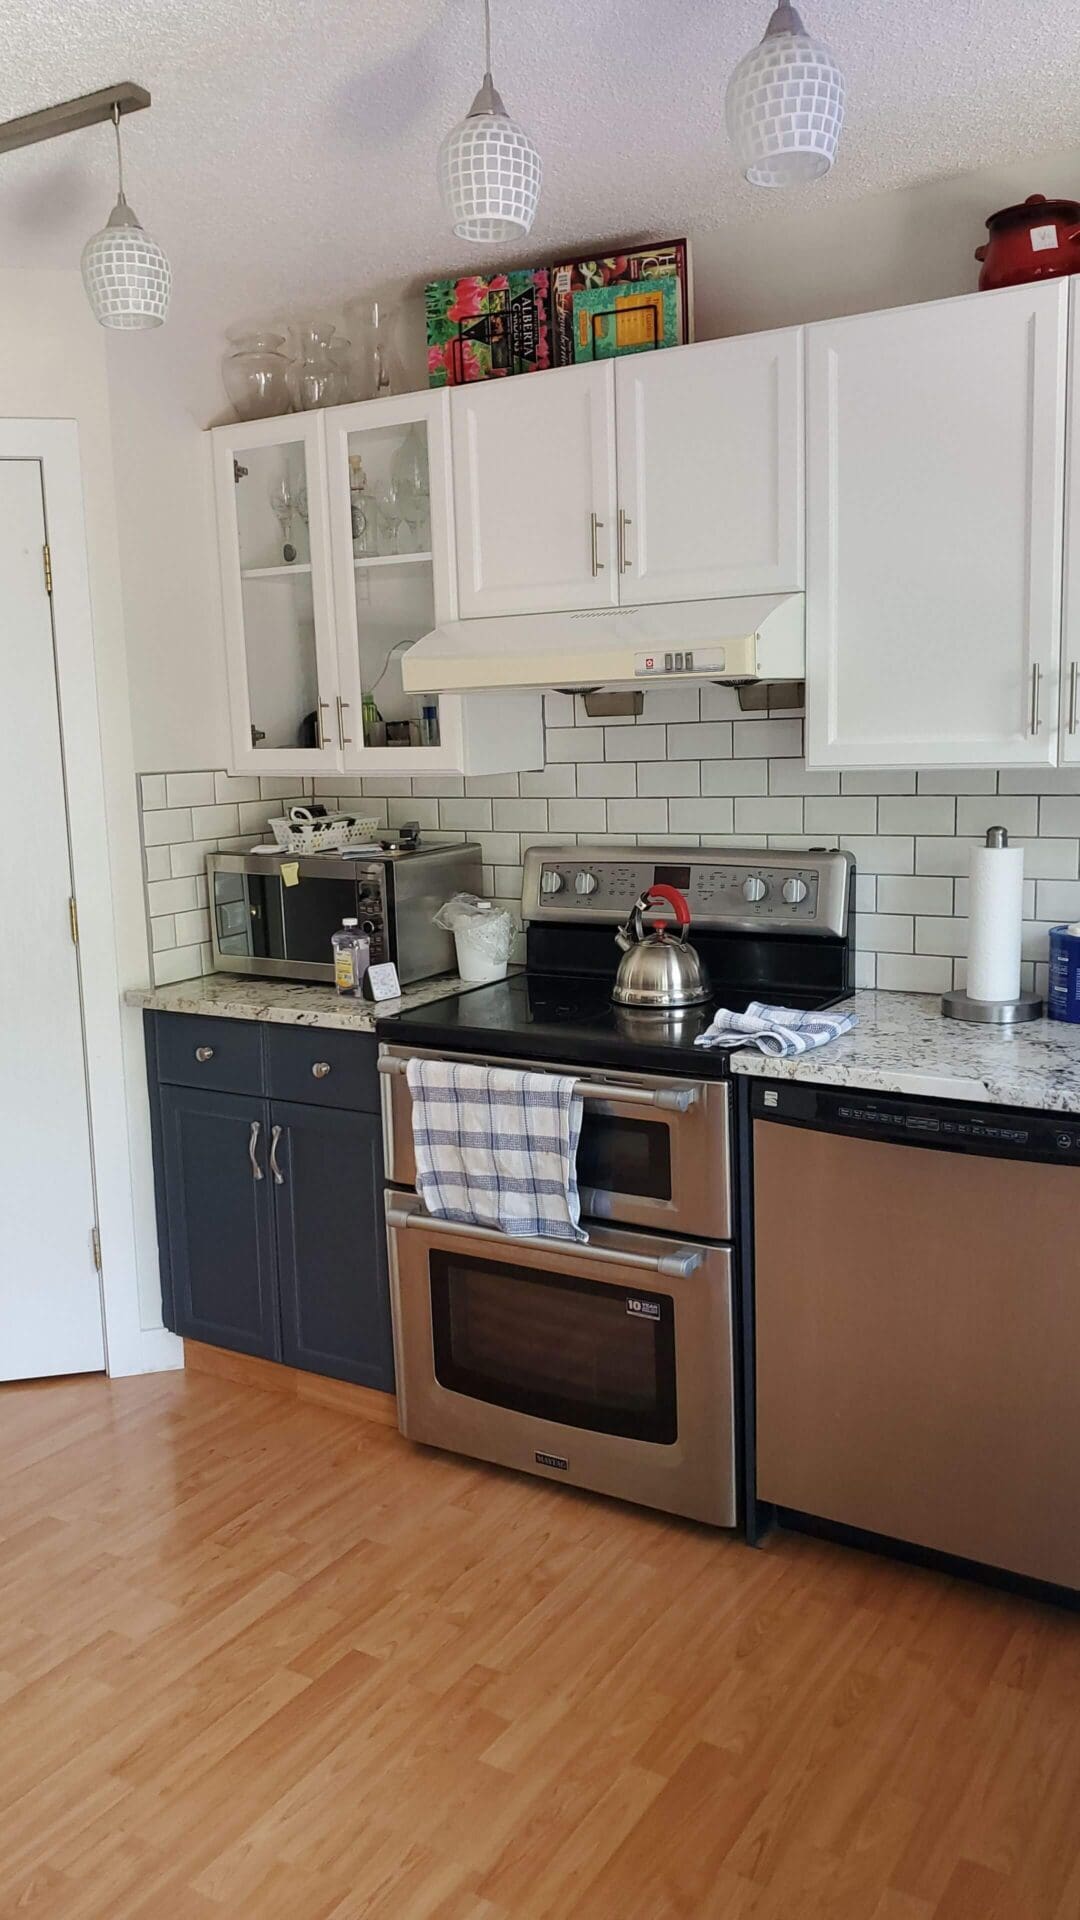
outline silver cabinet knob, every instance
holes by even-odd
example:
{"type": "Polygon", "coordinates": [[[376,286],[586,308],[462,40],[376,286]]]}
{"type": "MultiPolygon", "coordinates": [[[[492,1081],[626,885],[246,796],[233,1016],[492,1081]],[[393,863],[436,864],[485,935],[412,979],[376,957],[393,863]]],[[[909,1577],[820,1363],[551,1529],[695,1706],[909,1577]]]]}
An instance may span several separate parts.
{"type": "Polygon", "coordinates": [[[323,1079],[329,1075],[331,1071],[330,1063],[323,1061],[318,1061],[313,1064],[311,1071],[313,1076],[317,1079],[323,1079]]]}
{"type": "Polygon", "coordinates": [[[782,893],[784,901],[789,904],[794,905],[801,903],[807,896],[808,891],[807,884],[801,878],[792,876],[783,883],[782,893]]]}
{"type": "Polygon", "coordinates": [[[194,1056],[197,1062],[204,1064],[209,1061],[214,1057],[214,1048],[207,1045],[200,1045],[195,1050],[194,1056]]]}
{"type": "Polygon", "coordinates": [[[759,876],[750,875],[744,882],[742,888],[742,893],[745,900],[751,903],[761,902],[767,891],[767,883],[759,876]]]}

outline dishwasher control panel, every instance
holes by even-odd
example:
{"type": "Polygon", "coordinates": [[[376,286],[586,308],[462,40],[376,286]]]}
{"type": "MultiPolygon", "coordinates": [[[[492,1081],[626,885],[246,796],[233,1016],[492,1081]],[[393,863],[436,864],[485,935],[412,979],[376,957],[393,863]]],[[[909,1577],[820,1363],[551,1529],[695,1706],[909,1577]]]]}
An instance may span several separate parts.
{"type": "Polygon", "coordinates": [[[771,1121],[898,1144],[1010,1158],[1024,1158],[1080,1165],[1080,1115],[1038,1114],[987,1106],[974,1107],[926,1098],[893,1097],[791,1083],[754,1086],[751,1104],[755,1120],[771,1121]]]}

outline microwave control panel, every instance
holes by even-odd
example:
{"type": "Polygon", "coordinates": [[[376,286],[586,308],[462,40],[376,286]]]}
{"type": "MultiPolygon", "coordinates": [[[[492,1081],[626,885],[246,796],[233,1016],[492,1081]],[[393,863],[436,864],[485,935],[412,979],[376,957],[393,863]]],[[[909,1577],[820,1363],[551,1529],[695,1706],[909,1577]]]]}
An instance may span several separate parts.
{"type": "Polygon", "coordinates": [[[685,897],[693,923],[718,929],[744,930],[760,926],[763,930],[842,935],[847,931],[853,870],[851,856],[833,851],[781,851],[737,848],[681,852],[671,848],[599,849],[584,845],[568,848],[537,847],[526,852],[522,911],[526,920],[624,920],[638,898],[656,884],[674,888],[685,897]]]}

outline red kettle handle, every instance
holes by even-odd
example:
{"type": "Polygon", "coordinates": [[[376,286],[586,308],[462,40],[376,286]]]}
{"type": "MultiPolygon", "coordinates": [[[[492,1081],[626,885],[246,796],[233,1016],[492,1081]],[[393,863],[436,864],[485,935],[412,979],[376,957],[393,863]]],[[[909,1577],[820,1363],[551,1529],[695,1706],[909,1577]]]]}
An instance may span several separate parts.
{"type": "Polygon", "coordinates": [[[674,912],[677,925],[681,928],[687,928],[691,922],[690,908],[684,894],[678,889],[665,883],[657,883],[647,889],[644,897],[647,902],[662,901],[669,905],[674,912]]]}

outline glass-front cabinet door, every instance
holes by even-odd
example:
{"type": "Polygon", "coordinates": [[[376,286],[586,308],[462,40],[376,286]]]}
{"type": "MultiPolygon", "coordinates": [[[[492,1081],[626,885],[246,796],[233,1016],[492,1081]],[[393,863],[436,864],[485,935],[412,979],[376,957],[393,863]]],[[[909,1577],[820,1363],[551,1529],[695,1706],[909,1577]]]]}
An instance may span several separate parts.
{"type": "Polygon", "coordinates": [[[456,616],[452,551],[452,499],[448,394],[421,392],[334,409],[326,417],[338,646],[342,765],[352,772],[445,770],[461,768],[461,699],[405,692],[400,668],[405,651],[440,622],[456,616]]]}
{"type": "Polygon", "coordinates": [[[265,773],[331,770],[339,766],[337,676],[333,631],[325,454],[322,421],[317,414],[247,423],[215,435],[215,466],[235,769],[265,773]]]}

